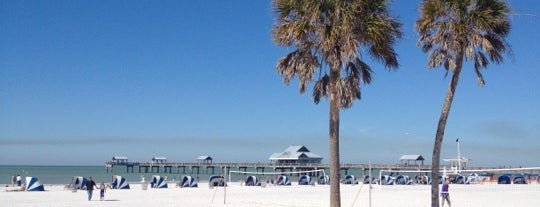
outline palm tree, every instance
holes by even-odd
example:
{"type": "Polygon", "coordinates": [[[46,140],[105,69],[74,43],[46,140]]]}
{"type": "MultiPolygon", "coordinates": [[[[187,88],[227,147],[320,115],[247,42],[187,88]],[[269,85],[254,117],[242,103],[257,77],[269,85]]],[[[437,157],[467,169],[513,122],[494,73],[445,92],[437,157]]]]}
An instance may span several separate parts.
{"type": "Polygon", "coordinates": [[[420,16],[415,26],[420,35],[418,44],[424,52],[429,52],[428,65],[429,69],[444,65],[447,74],[451,72],[452,76],[443,106],[438,124],[432,156],[432,170],[431,201],[431,207],[439,207],[438,192],[438,182],[440,159],[440,152],[447,120],[459,78],[464,62],[469,61],[473,62],[479,85],[483,87],[485,83],[480,70],[487,67],[489,62],[499,64],[503,62],[502,54],[510,47],[505,40],[510,31],[510,24],[508,19],[509,7],[503,0],[424,0],[420,7],[420,16]]]}
{"type": "Polygon", "coordinates": [[[329,126],[330,154],[330,176],[331,180],[330,201],[330,206],[340,206],[339,142],[339,121],[340,109],[351,107],[354,101],[361,98],[360,83],[370,84],[372,69],[363,59],[365,53],[384,64],[386,68],[393,69],[397,68],[398,63],[393,46],[401,36],[400,28],[401,24],[389,15],[388,0],[273,0],[273,6],[277,14],[276,23],[273,29],[273,40],[280,46],[292,49],[290,53],[280,59],[277,64],[276,70],[284,79],[287,86],[294,77],[298,78],[300,93],[305,93],[309,84],[314,82],[312,98],[316,104],[323,98],[330,98],[330,122],[329,126]]]}

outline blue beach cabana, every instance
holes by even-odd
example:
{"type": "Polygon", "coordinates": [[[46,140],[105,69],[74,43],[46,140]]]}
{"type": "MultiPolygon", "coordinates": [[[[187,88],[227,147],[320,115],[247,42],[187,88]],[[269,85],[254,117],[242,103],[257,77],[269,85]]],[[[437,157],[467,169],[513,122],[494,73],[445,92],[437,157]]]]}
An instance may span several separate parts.
{"type": "Polygon", "coordinates": [[[271,181],[272,184],[280,185],[284,185],[286,186],[291,185],[291,183],[289,179],[290,178],[285,175],[282,175],[276,178],[277,179],[272,178],[271,181]]]}
{"type": "Polygon", "coordinates": [[[179,185],[181,188],[190,187],[198,187],[198,184],[196,179],[190,176],[183,176],[179,184],[179,185]]]}
{"type": "Polygon", "coordinates": [[[260,179],[256,176],[248,176],[246,177],[245,186],[261,186],[260,179]]]}
{"type": "Polygon", "coordinates": [[[76,187],[76,189],[86,189],[86,185],[87,179],[85,177],[81,176],[75,176],[73,177],[73,181],[72,185],[76,187]]]}
{"type": "Polygon", "coordinates": [[[513,178],[512,181],[513,179],[513,184],[527,184],[527,181],[525,177],[521,174],[514,174],[513,178]]]}
{"type": "Polygon", "coordinates": [[[321,175],[318,180],[318,184],[323,185],[329,185],[330,183],[330,179],[328,175],[321,175]]]}
{"type": "MultiPolygon", "coordinates": [[[[415,183],[420,184],[426,184],[428,185],[432,183],[432,181],[431,176],[425,175],[416,175],[414,179],[415,183]]],[[[442,178],[440,175],[437,181],[438,182],[442,182],[442,178]]]]}
{"type": "Polygon", "coordinates": [[[299,178],[298,185],[310,185],[312,184],[312,180],[310,176],[308,175],[303,175],[299,178]]]}
{"type": "Polygon", "coordinates": [[[467,180],[465,176],[460,176],[462,175],[458,176],[457,176],[455,180],[455,184],[469,184],[467,181],[467,180]]]}
{"type": "Polygon", "coordinates": [[[114,175],[113,178],[111,186],[112,189],[130,189],[130,185],[129,185],[124,177],[118,175],[114,175]]]}
{"type": "Polygon", "coordinates": [[[399,175],[398,177],[397,175],[396,182],[394,182],[398,185],[410,185],[412,183],[409,177],[410,176],[404,175],[399,175]]]}
{"type": "Polygon", "coordinates": [[[353,175],[348,175],[344,178],[346,179],[343,179],[341,183],[344,184],[358,184],[358,182],[355,176],[353,175]]]}
{"type": "Polygon", "coordinates": [[[498,179],[498,184],[511,184],[511,182],[510,175],[506,174],[499,176],[498,179]]]}
{"type": "Polygon", "coordinates": [[[280,185],[291,185],[291,184],[290,180],[288,176],[283,175],[279,177],[277,181],[277,184],[280,185]]]}
{"type": "Polygon", "coordinates": [[[225,178],[223,176],[219,175],[214,175],[209,178],[209,185],[212,187],[224,186],[226,185],[225,180],[225,178]]]}
{"type": "Polygon", "coordinates": [[[378,183],[376,179],[374,178],[376,177],[372,177],[368,175],[364,177],[364,179],[363,183],[365,184],[369,184],[371,180],[372,185],[373,184],[377,184],[378,183]]]}
{"type": "Polygon", "coordinates": [[[154,188],[168,188],[168,185],[164,177],[162,177],[158,175],[154,175],[152,178],[151,183],[151,187],[154,188]]]}
{"type": "Polygon", "coordinates": [[[34,177],[26,177],[26,191],[44,191],[44,186],[41,184],[40,183],[38,179],[34,177]]]}
{"type": "Polygon", "coordinates": [[[392,185],[394,184],[394,180],[395,180],[392,176],[388,175],[382,175],[380,179],[381,186],[382,185],[392,185]]]}

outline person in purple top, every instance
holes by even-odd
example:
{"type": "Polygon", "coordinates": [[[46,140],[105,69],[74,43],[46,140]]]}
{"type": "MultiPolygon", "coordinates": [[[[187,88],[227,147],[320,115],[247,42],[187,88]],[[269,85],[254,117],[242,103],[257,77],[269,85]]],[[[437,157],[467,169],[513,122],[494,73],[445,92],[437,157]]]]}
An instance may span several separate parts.
{"type": "Polygon", "coordinates": [[[445,201],[447,202],[449,207],[451,207],[451,205],[449,193],[449,181],[445,179],[441,188],[441,194],[440,192],[442,199],[442,205],[440,206],[444,207],[445,201]]]}

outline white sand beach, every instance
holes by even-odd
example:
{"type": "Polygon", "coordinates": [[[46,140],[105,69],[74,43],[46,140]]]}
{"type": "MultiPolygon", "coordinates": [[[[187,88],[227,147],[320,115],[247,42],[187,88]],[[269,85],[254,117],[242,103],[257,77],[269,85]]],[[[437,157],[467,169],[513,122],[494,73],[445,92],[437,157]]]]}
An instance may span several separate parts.
{"type": "MultiPolygon", "coordinates": [[[[329,186],[322,185],[310,186],[279,186],[257,187],[240,186],[239,182],[232,182],[226,189],[226,199],[224,204],[225,189],[223,187],[210,189],[207,183],[200,183],[198,188],[182,188],[172,187],[165,189],[154,189],[142,190],[141,184],[131,184],[131,190],[114,190],[108,189],[105,196],[105,201],[100,201],[98,190],[94,191],[93,201],[87,201],[87,195],[86,191],[73,192],[65,189],[62,185],[45,185],[45,192],[9,192],[14,188],[3,185],[0,189],[0,206],[52,206],[57,207],[80,206],[157,206],[161,207],[170,206],[226,206],[243,207],[266,206],[298,207],[311,206],[329,206],[329,186]]],[[[453,207],[506,207],[510,206],[529,207],[540,207],[540,184],[518,185],[479,184],[473,185],[459,185],[455,184],[450,186],[451,199],[453,207]]],[[[425,185],[395,186],[385,186],[381,187],[374,185],[372,189],[372,199],[371,203],[373,207],[404,206],[416,207],[430,205],[430,187],[425,185]]],[[[369,190],[368,185],[341,185],[342,197],[342,206],[352,206],[357,193],[358,197],[354,206],[369,206],[369,190]]]]}

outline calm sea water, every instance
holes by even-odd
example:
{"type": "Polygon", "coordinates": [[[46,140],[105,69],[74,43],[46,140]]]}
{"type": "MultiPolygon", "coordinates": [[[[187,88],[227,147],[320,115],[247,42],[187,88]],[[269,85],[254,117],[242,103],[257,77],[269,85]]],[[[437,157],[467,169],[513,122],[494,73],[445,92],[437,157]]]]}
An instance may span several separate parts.
{"type": "MultiPolygon", "coordinates": [[[[176,173],[173,169],[173,173],[163,173],[163,168],[160,169],[160,173],[138,173],[138,168],[134,168],[134,173],[126,173],[126,168],[122,166],[115,167],[112,173],[107,171],[105,166],[18,166],[0,165],[0,184],[3,186],[7,184],[11,184],[11,179],[13,175],[30,176],[38,178],[42,184],[69,184],[72,180],[73,176],[82,176],[87,177],[92,176],[94,181],[99,182],[103,181],[109,184],[113,175],[119,175],[125,177],[128,182],[132,183],[139,182],[142,175],[148,180],[154,175],[167,176],[169,182],[180,180],[184,175],[198,176],[201,181],[207,181],[211,174],[206,174],[205,170],[201,169],[199,174],[191,173],[186,168],[186,173],[176,173]]],[[[364,176],[364,172],[357,169],[351,169],[346,173],[360,177],[364,176]]],[[[232,174],[231,177],[231,181],[238,181],[245,178],[246,175],[232,174]]],[[[219,168],[214,171],[214,175],[219,175],[222,173],[219,168]]],[[[263,180],[272,175],[260,175],[259,177],[263,180]]],[[[299,178],[295,176],[291,176],[291,179],[294,183],[299,178]]],[[[373,176],[378,176],[378,171],[372,171],[373,176]]],[[[247,171],[252,172],[256,170],[248,168],[247,171]]],[[[269,168],[264,172],[271,172],[269,168]]],[[[342,171],[342,176],[345,176],[345,172],[342,171]]],[[[325,173],[329,173],[328,168],[325,173]]],[[[238,170],[233,168],[232,170],[238,170]]]]}

